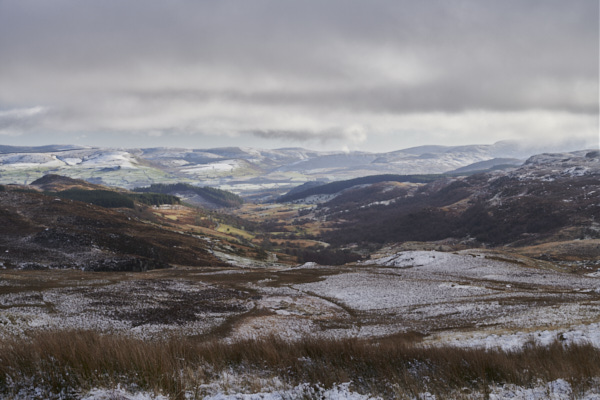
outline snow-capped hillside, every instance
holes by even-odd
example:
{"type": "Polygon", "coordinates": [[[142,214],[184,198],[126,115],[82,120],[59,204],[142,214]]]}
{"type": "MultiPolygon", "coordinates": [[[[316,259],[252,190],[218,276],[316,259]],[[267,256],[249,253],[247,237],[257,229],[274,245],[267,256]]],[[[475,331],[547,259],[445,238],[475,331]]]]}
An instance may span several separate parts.
{"type": "MultiPolygon", "coordinates": [[[[153,183],[166,183],[183,182],[201,186],[216,186],[244,195],[271,196],[281,194],[294,187],[310,181],[335,181],[380,174],[425,174],[442,173],[500,157],[523,157],[525,150],[516,145],[501,142],[493,145],[482,145],[447,147],[441,146],[424,146],[386,153],[346,152],[320,152],[297,148],[288,148],[271,150],[235,147],[208,149],[157,148],[141,149],[77,148],[73,146],[49,146],[33,148],[2,146],[0,154],[0,183],[28,183],[46,174],[50,173],[88,180],[94,183],[130,188],[148,186],[153,183]]],[[[533,152],[525,154],[531,156],[533,152]]]]}

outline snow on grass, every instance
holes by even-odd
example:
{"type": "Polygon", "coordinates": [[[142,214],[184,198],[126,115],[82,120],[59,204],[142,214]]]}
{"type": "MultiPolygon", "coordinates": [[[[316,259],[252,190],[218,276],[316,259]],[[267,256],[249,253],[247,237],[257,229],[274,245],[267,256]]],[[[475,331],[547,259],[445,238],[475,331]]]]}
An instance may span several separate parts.
{"type": "MultiPolygon", "coordinates": [[[[307,295],[317,296],[376,319],[377,315],[385,318],[386,323],[362,325],[355,334],[359,336],[375,336],[413,329],[429,332],[464,326],[471,332],[474,326],[481,335],[472,337],[462,333],[455,337],[446,332],[438,333],[426,341],[433,343],[485,347],[517,348],[532,340],[529,333],[517,333],[557,329],[554,337],[577,326],[566,338],[576,343],[586,340],[600,346],[598,319],[600,300],[597,290],[600,285],[599,279],[562,272],[529,267],[506,261],[493,254],[482,252],[443,253],[434,251],[409,251],[391,254],[359,264],[354,270],[325,277],[323,281],[292,285],[292,287],[307,295]]],[[[348,330],[339,334],[352,335],[348,330]]]]}
{"type": "MultiPolygon", "coordinates": [[[[263,379],[264,387],[262,391],[251,393],[237,390],[233,387],[221,387],[235,384],[240,378],[226,374],[221,379],[221,384],[215,383],[201,385],[203,390],[214,388],[216,393],[198,397],[195,392],[184,392],[184,399],[223,400],[280,400],[303,399],[339,400],[374,400],[382,398],[370,395],[360,394],[349,389],[350,382],[339,384],[330,389],[326,389],[317,384],[313,385],[305,383],[290,388],[280,382],[275,382],[271,385],[263,379]]],[[[539,381],[534,387],[524,387],[513,384],[493,385],[488,387],[487,393],[478,392],[464,393],[451,393],[448,398],[461,398],[471,400],[487,399],[492,400],[569,400],[573,399],[586,400],[600,400],[600,391],[596,388],[589,389],[584,393],[575,393],[570,383],[563,379],[557,379],[550,382],[539,381]]],[[[83,395],[80,400],[171,400],[166,396],[142,391],[134,392],[123,389],[118,385],[117,388],[94,388],[83,395]]],[[[37,388],[32,388],[27,393],[23,393],[24,397],[18,396],[15,398],[43,398],[44,390],[37,388]]],[[[428,392],[418,393],[416,400],[435,400],[439,398],[428,392]]]]}
{"type": "Polygon", "coordinates": [[[438,303],[446,303],[451,300],[464,299],[471,299],[475,295],[495,295],[495,291],[483,288],[458,289],[452,286],[452,282],[444,282],[428,281],[416,282],[412,280],[404,279],[400,276],[365,272],[359,272],[329,276],[324,281],[297,285],[293,286],[304,292],[314,292],[322,296],[339,300],[352,309],[361,310],[382,310],[438,303]]]}
{"type": "Polygon", "coordinates": [[[575,396],[571,386],[566,380],[560,379],[551,382],[545,383],[540,382],[534,388],[526,388],[511,384],[507,384],[490,388],[489,399],[492,400],[511,399],[520,400],[568,400],[576,398],[583,400],[596,400],[600,399],[600,395],[592,389],[581,396],[575,396]]]}
{"type": "MultiPolygon", "coordinates": [[[[282,400],[312,398],[326,400],[358,400],[381,399],[380,397],[375,397],[359,394],[349,389],[350,383],[343,383],[330,389],[326,389],[317,385],[302,384],[292,388],[273,389],[272,391],[268,391],[253,393],[245,393],[239,392],[230,394],[222,393],[218,393],[202,397],[203,400],[282,400]]],[[[142,392],[132,393],[119,387],[115,389],[103,389],[97,388],[93,389],[83,396],[80,400],[112,400],[116,399],[123,400],[169,400],[167,396],[153,394],[146,392],[142,392]]],[[[185,394],[185,399],[191,399],[198,398],[193,393],[189,392],[185,394]]]]}
{"type": "Polygon", "coordinates": [[[426,339],[424,344],[439,345],[448,345],[466,348],[482,348],[490,350],[496,349],[500,349],[504,351],[517,351],[522,349],[529,344],[534,344],[542,346],[546,346],[558,340],[566,345],[577,344],[590,344],[596,347],[600,348],[600,324],[596,323],[574,326],[565,330],[558,329],[529,331],[531,332],[520,331],[502,334],[485,332],[486,331],[462,332],[446,332],[438,333],[426,339]]]}
{"type": "Polygon", "coordinates": [[[182,322],[163,323],[150,315],[148,322],[144,318],[154,308],[161,312],[202,294],[205,289],[217,287],[208,284],[177,279],[156,281],[133,280],[117,283],[93,280],[83,285],[61,288],[49,288],[43,291],[18,290],[0,295],[0,304],[4,309],[0,317],[0,335],[18,335],[38,329],[93,329],[102,332],[128,332],[138,337],[161,337],[172,333],[201,334],[223,323],[228,318],[254,311],[236,323],[228,339],[256,338],[274,335],[293,340],[306,336],[338,338],[345,337],[375,337],[410,331],[435,334],[425,337],[425,342],[436,345],[446,343],[471,347],[517,348],[532,340],[544,344],[547,338],[561,336],[569,343],[579,343],[587,340],[600,347],[600,298],[598,278],[527,267],[502,260],[490,253],[476,252],[442,253],[438,252],[409,251],[391,254],[355,266],[333,267],[306,264],[293,268],[268,262],[251,261],[241,257],[228,257],[238,268],[221,271],[199,271],[193,277],[213,281],[217,275],[240,275],[233,280],[258,296],[251,299],[246,295],[228,300],[216,299],[214,304],[233,307],[231,312],[215,313],[199,311],[182,322]],[[243,274],[256,274],[257,269],[265,270],[265,279],[244,281],[243,274]],[[294,283],[294,273],[305,282],[307,276],[314,280],[309,283],[294,283]],[[285,274],[285,279],[279,282],[278,274],[285,274]],[[303,273],[311,269],[316,270],[313,275],[303,273]]]}
{"type": "MultiPolygon", "coordinates": [[[[540,381],[533,387],[524,387],[513,384],[493,385],[488,387],[487,393],[478,392],[466,393],[453,393],[446,398],[457,398],[469,400],[482,400],[484,399],[493,400],[571,400],[575,399],[582,400],[600,400],[600,391],[596,388],[591,389],[583,393],[575,394],[569,382],[563,379],[559,379],[549,382],[544,382],[540,381]]],[[[435,400],[439,398],[425,391],[425,393],[420,393],[417,397],[418,400],[435,400]]]]}
{"type": "Polygon", "coordinates": [[[137,169],[137,162],[131,154],[125,151],[99,151],[83,158],[79,165],[87,167],[96,167],[113,168],[118,167],[128,169],[137,169]]]}
{"type": "Polygon", "coordinates": [[[0,168],[4,170],[17,169],[24,169],[46,167],[59,167],[65,165],[62,161],[58,160],[55,155],[40,153],[33,154],[25,153],[23,154],[14,154],[0,155],[0,168]]]}
{"type": "Polygon", "coordinates": [[[464,261],[464,258],[455,254],[433,251],[406,251],[370,260],[365,261],[363,265],[376,265],[403,268],[410,268],[420,266],[438,265],[441,264],[447,265],[452,263],[452,268],[464,261]]]}
{"type": "Polygon", "coordinates": [[[244,312],[253,307],[252,301],[245,300],[243,295],[239,298],[229,298],[231,291],[218,292],[222,290],[208,285],[173,280],[151,281],[126,281],[114,284],[73,288],[61,288],[49,289],[42,292],[28,291],[7,294],[0,296],[0,304],[4,309],[0,317],[0,337],[21,336],[33,330],[60,329],[75,329],[92,330],[100,332],[123,332],[142,338],[166,337],[172,334],[202,334],[223,323],[227,317],[244,312]],[[192,307],[188,302],[196,297],[205,302],[197,305],[193,315],[182,311],[181,316],[167,314],[166,310],[171,309],[175,311],[192,307]]]}
{"type": "MultiPolygon", "coordinates": [[[[318,324],[323,321],[336,320],[348,317],[347,312],[339,306],[321,298],[310,296],[301,296],[298,292],[285,288],[270,288],[270,295],[264,295],[268,293],[266,289],[259,290],[263,295],[261,299],[256,301],[256,309],[261,310],[266,314],[245,320],[237,325],[230,336],[232,340],[247,339],[257,339],[271,336],[293,341],[316,335],[334,337],[338,336],[332,331],[322,332],[318,324]]],[[[355,336],[356,332],[351,336],[348,331],[342,331],[340,337],[355,336]]]]}
{"type": "Polygon", "coordinates": [[[264,268],[271,267],[281,269],[285,266],[276,262],[277,260],[271,257],[266,260],[258,260],[236,255],[231,253],[222,252],[217,250],[213,250],[212,254],[221,260],[228,263],[244,269],[259,268],[264,268]]]}
{"type": "Polygon", "coordinates": [[[357,400],[382,399],[379,397],[373,397],[368,395],[364,395],[353,392],[349,389],[350,383],[348,382],[336,386],[330,389],[325,389],[317,385],[302,384],[287,390],[281,390],[270,392],[262,392],[250,394],[239,393],[233,394],[220,394],[204,397],[204,400],[277,400],[310,398],[326,400],[357,400]]]}
{"type": "Polygon", "coordinates": [[[385,256],[364,262],[363,265],[372,265],[411,269],[401,273],[416,276],[447,279],[452,276],[458,279],[470,279],[485,280],[492,284],[506,283],[511,284],[515,283],[559,290],[569,289],[574,290],[589,289],[594,290],[600,287],[600,281],[589,277],[551,270],[528,267],[518,263],[520,260],[502,259],[492,253],[471,250],[454,253],[447,253],[435,251],[407,251],[385,256]]]}
{"type": "Polygon", "coordinates": [[[97,388],[93,389],[83,396],[80,400],[169,400],[169,398],[165,396],[161,395],[156,395],[146,392],[142,392],[132,393],[118,387],[115,389],[103,389],[97,388]]]}
{"type": "Polygon", "coordinates": [[[199,174],[215,172],[229,172],[235,169],[240,167],[240,162],[236,160],[225,160],[217,162],[205,164],[199,164],[182,168],[181,171],[186,174],[199,174]]]}

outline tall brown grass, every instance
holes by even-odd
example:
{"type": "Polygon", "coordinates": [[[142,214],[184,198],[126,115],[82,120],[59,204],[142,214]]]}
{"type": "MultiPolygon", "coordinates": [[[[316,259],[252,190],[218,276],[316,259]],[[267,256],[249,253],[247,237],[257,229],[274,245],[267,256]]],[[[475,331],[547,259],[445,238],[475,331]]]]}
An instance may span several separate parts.
{"type": "Polygon", "coordinates": [[[175,399],[183,398],[186,391],[201,396],[205,394],[199,386],[217,379],[220,372],[225,371],[259,377],[276,377],[292,386],[306,382],[327,387],[352,380],[352,389],[359,392],[377,394],[387,398],[407,398],[428,390],[442,399],[462,388],[483,392],[492,384],[512,383],[523,386],[533,385],[539,380],[548,382],[562,377],[572,384],[575,390],[585,390],[600,374],[600,350],[588,345],[565,346],[555,343],[547,347],[529,346],[518,352],[489,351],[448,347],[424,347],[400,337],[377,340],[343,339],[336,340],[308,339],[292,342],[275,338],[241,341],[229,344],[220,341],[179,337],[155,341],[148,341],[117,335],[104,335],[89,331],[40,332],[31,338],[4,341],[0,346],[0,396],[10,397],[28,385],[41,388],[48,393],[77,393],[96,387],[114,387],[118,384],[166,394],[175,399]]]}

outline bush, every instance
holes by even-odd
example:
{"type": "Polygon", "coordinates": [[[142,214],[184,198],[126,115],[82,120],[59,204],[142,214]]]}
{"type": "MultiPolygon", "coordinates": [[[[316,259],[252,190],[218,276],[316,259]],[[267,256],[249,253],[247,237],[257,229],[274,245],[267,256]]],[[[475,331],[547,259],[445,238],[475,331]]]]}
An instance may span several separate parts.
{"type": "Polygon", "coordinates": [[[134,204],[133,200],[125,195],[113,191],[105,190],[68,189],[64,191],[53,193],[51,194],[63,198],[90,203],[96,205],[108,208],[118,208],[123,207],[130,208],[134,208],[134,204]]]}

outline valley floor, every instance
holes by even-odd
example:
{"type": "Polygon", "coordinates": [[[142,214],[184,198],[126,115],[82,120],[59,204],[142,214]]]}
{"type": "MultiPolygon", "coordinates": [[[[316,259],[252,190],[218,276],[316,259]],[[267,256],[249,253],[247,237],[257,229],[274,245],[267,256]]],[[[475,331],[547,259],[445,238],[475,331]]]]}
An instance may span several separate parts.
{"type": "MultiPolygon", "coordinates": [[[[418,347],[452,347],[516,352],[533,345],[591,345],[600,349],[600,277],[594,271],[584,275],[564,272],[550,264],[493,251],[467,250],[451,253],[432,251],[397,251],[388,247],[364,262],[336,267],[309,264],[293,267],[274,264],[241,268],[177,268],[139,273],[94,273],[71,270],[32,271],[0,270],[0,336],[6,341],[34,336],[43,331],[91,331],[109,335],[116,334],[151,341],[175,336],[196,337],[227,343],[278,338],[293,342],[311,338],[325,340],[397,338],[418,347]]],[[[260,399],[305,397],[356,399],[368,398],[340,386],[322,390],[321,395],[304,393],[305,388],[276,387],[265,383],[254,386],[256,394],[271,387],[271,394],[228,396],[218,394],[227,384],[213,390],[214,399],[260,399]]],[[[540,382],[527,389],[499,384],[481,398],[546,398],[541,393],[553,393],[554,398],[573,398],[573,390],[565,381],[540,382]]],[[[99,389],[89,393],[87,399],[144,399],[143,395],[113,394],[99,389]]],[[[593,386],[579,397],[589,399],[600,399],[593,386]]],[[[242,387],[232,384],[230,392],[242,387]]]]}
{"type": "Polygon", "coordinates": [[[0,302],[3,312],[0,316],[0,334],[5,337],[24,335],[39,329],[92,329],[101,332],[120,332],[143,338],[159,337],[173,333],[188,335],[209,335],[217,330],[227,340],[278,336],[289,339],[313,336],[325,338],[382,337],[397,334],[412,334],[422,337],[423,343],[513,349],[533,340],[542,343],[559,337],[563,340],[577,342],[588,341],[600,347],[600,278],[594,272],[583,275],[564,272],[550,265],[493,251],[468,250],[452,253],[429,251],[383,252],[365,262],[341,266],[321,266],[310,263],[295,267],[274,266],[259,268],[178,268],[137,273],[93,273],[69,270],[26,271],[22,270],[3,270],[0,274],[0,302]]]}

